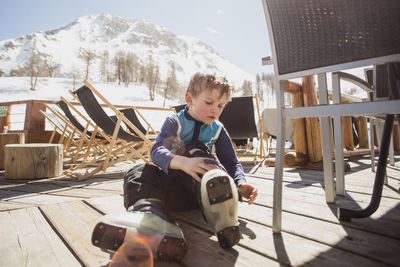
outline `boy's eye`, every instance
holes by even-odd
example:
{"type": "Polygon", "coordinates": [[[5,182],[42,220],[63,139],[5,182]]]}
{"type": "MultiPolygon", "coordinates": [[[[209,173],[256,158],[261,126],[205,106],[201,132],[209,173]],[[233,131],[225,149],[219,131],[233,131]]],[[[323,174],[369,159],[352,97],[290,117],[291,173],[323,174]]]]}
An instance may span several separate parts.
{"type": "Polygon", "coordinates": [[[218,105],[219,108],[224,108],[225,105],[219,104],[221,105],[218,105]]]}
{"type": "Polygon", "coordinates": [[[206,101],[204,102],[208,105],[211,105],[212,103],[213,102],[206,101]]]}

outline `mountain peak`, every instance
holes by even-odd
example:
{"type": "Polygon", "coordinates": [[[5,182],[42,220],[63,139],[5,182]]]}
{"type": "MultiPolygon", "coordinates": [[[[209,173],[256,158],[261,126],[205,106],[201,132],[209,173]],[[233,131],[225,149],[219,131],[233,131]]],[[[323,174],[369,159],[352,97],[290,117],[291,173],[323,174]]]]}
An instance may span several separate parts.
{"type": "Polygon", "coordinates": [[[166,77],[172,62],[176,68],[178,80],[188,81],[192,74],[198,71],[215,73],[219,75],[226,75],[228,79],[233,80],[237,86],[245,79],[253,81],[253,77],[219,55],[212,47],[193,37],[178,35],[164,27],[156,25],[145,19],[127,19],[105,13],[83,16],[78,18],[66,26],[43,32],[37,32],[14,39],[0,41],[0,70],[7,75],[16,70],[24,67],[33,51],[41,55],[42,59],[59,66],[57,75],[61,77],[68,77],[77,72],[83,72],[85,68],[85,63],[80,56],[81,51],[89,51],[96,56],[91,64],[90,79],[98,80],[100,76],[99,71],[102,61],[101,56],[107,51],[110,69],[114,68],[111,61],[119,52],[135,54],[140,64],[146,64],[151,54],[152,59],[159,67],[162,78],[166,77]]]}

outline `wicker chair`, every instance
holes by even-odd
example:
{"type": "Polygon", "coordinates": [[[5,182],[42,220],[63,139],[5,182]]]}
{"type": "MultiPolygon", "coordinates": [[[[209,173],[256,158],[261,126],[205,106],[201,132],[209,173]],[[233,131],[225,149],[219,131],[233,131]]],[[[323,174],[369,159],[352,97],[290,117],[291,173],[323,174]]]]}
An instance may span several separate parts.
{"type": "MultiPolygon", "coordinates": [[[[329,1],[325,0],[262,0],[267,24],[272,54],[272,58],[263,60],[263,64],[273,64],[274,68],[277,93],[278,123],[277,148],[274,178],[273,217],[273,232],[281,232],[282,190],[283,156],[284,150],[285,122],[286,118],[321,117],[321,123],[325,190],[327,203],[335,203],[336,193],[333,172],[330,132],[331,132],[330,115],[334,118],[335,132],[340,129],[340,116],[358,114],[400,113],[400,99],[357,103],[340,104],[340,95],[339,78],[332,75],[333,104],[329,104],[327,90],[327,82],[326,73],[396,61],[400,61],[400,1],[394,0],[384,0],[380,1],[368,0],[356,0],[352,1],[344,0],[329,1]],[[320,105],[296,108],[285,108],[283,96],[284,81],[288,79],[317,74],[320,105]]],[[[337,177],[336,188],[339,194],[344,194],[344,177],[337,177]]],[[[336,154],[336,170],[342,168],[343,158],[336,154]]],[[[341,143],[341,134],[335,134],[335,143],[341,143]]],[[[393,121],[393,115],[389,120],[393,121]]]]}

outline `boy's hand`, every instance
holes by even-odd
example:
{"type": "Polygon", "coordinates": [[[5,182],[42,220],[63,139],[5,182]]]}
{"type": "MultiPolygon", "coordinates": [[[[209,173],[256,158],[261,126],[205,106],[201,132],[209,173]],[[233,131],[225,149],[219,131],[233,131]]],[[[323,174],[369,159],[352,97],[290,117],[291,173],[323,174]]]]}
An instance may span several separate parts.
{"type": "Polygon", "coordinates": [[[200,157],[196,157],[192,158],[176,155],[170,162],[170,166],[168,166],[172,169],[178,169],[183,171],[193,177],[196,181],[201,182],[201,179],[199,175],[203,175],[209,170],[217,168],[216,164],[206,163],[203,161],[208,159],[210,158],[200,157]]]}
{"type": "Polygon", "coordinates": [[[239,189],[241,196],[247,199],[249,204],[252,204],[255,200],[257,196],[258,192],[258,190],[251,185],[243,183],[239,185],[239,189]]]}

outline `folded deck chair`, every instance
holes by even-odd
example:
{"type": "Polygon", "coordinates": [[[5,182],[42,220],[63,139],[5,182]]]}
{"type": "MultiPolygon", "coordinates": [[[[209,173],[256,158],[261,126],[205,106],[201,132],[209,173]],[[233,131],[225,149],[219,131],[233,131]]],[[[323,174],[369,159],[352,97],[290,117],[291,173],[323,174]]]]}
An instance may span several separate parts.
{"type": "Polygon", "coordinates": [[[46,104],[46,111],[40,110],[41,114],[46,118],[46,120],[52,124],[54,128],[49,140],[49,143],[53,143],[55,139],[57,132],[59,136],[57,143],[63,145],[63,149],[64,159],[68,158],[67,154],[76,143],[75,140],[77,136],[76,128],[61,114],[57,110],[52,108],[49,104],[46,104]]]}
{"type": "Polygon", "coordinates": [[[257,158],[261,159],[264,158],[265,154],[263,142],[263,133],[258,131],[255,116],[259,116],[257,117],[261,130],[262,128],[262,121],[258,107],[258,98],[256,94],[255,96],[251,96],[233,97],[231,101],[226,106],[219,119],[223,123],[229,134],[233,142],[237,147],[236,151],[239,158],[246,157],[252,157],[255,164],[257,158]],[[254,153],[251,147],[253,138],[258,138],[260,144],[254,153]],[[254,110],[254,102],[255,102],[257,109],[257,114],[254,110]],[[244,149],[239,147],[240,144],[245,145],[244,149]]]}
{"type": "MultiPolygon", "coordinates": [[[[90,137],[92,134],[92,132],[86,129],[90,125],[88,122],[85,128],[76,118],[71,112],[71,111],[66,101],[62,99],[55,103],[61,108],[65,115],[74,126],[82,132],[84,132],[90,137]]],[[[102,136],[98,135],[97,138],[104,139],[102,136]]]]}
{"type": "Polygon", "coordinates": [[[175,109],[176,113],[177,113],[186,107],[186,104],[181,104],[183,105],[177,105],[172,107],[175,109]]]}
{"type": "Polygon", "coordinates": [[[88,119],[71,103],[61,96],[61,100],[56,103],[60,109],[64,112],[64,114],[71,124],[76,127],[77,131],[81,133],[81,136],[74,154],[71,158],[70,163],[80,159],[84,161],[89,157],[104,153],[104,148],[111,140],[107,134],[102,132],[99,128],[88,119]],[[85,126],[82,125],[76,117],[72,114],[71,109],[78,116],[80,117],[81,121],[85,123],[85,126]],[[92,131],[88,130],[92,128],[92,131]]]}
{"type": "MultiPolygon", "coordinates": [[[[135,125],[138,130],[151,140],[154,140],[156,132],[150,124],[145,120],[143,116],[140,115],[144,121],[147,125],[147,129],[145,128],[139,119],[136,113],[140,114],[137,110],[136,108],[126,108],[124,109],[120,109],[119,111],[123,113],[127,119],[135,125]]],[[[128,125],[126,125],[126,127],[130,132],[135,133],[135,130],[133,129],[128,125]]],[[[109,116],[115,121],[117,121],[117,116],[113,115],[115,116],[109,116]]]]}
{"type": "Polygon", "coordinates": [[[72,93],[79,101],[86,112],[96,125],[111,137],[111,140],[107,148],[107,152],[101,157],[97,157],[95,161],[89,161],[84,163],[83,165],[75,166],[73,170],[84,167],[85,166],[94,165],[94,169],[84,175],[86,177],[95,173],[106,170],[110,166],[122,161],[129,159],[133,161],[137,158],[141,158],[144,162],[149,163],[149,160],[144,156],[149,153],[149,151],[152,145],[152,143],[135,125],[126,118],[124,114],[118,110],[91,85],[85,80],[83,86],[72,93]],[[96,96],[109,108],[113,111],[116,116],[117,120],[113,120],[104,110],[97,100],[96,96]],[[131,133],[126,132],[121,126],[122,122],[130,127],[134,131],[131,133]],[[103,158],[103,162],[98,161],[103,158]]]}

